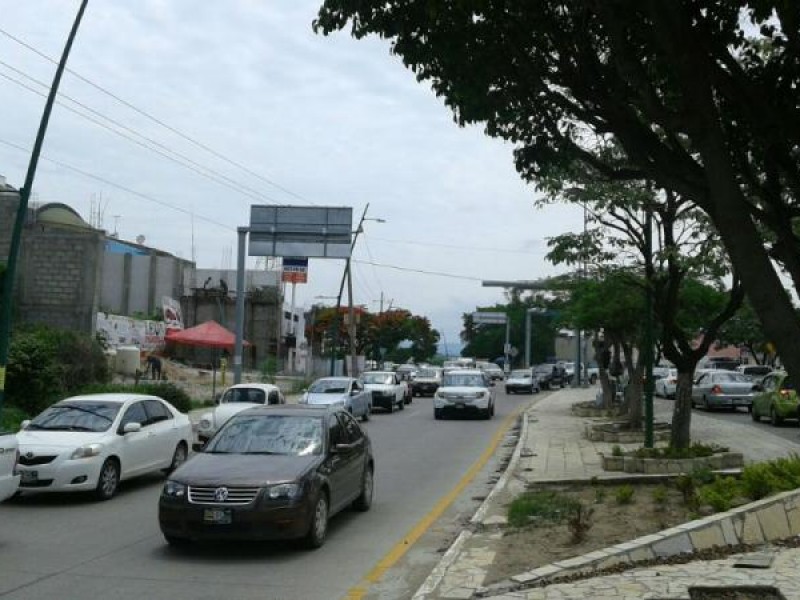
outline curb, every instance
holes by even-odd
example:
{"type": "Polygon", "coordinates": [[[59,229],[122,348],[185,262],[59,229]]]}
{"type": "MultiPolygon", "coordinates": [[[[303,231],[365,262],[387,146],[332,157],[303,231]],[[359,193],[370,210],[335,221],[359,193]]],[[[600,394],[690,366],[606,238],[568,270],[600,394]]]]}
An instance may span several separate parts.
{"type": "MultiPolygon", "coordinates": [[[[490,492],[470,519],[469,524],[473,526],[480,524],[484,518],[496,496],[506,487],[519,461],[522,448],[527,437],[528,421],[527,411],[533,406],[529,405],[521,411],[522,422],[518,439],[510,460],[502,475],[495,484],[490,492]]],[[[463,547],[473,537],[473,532],[468,529],[463,529],[422,584],[413,595],[411,600],[426,600],[436,589],[449,569],[458,557],[463,547]]]]}

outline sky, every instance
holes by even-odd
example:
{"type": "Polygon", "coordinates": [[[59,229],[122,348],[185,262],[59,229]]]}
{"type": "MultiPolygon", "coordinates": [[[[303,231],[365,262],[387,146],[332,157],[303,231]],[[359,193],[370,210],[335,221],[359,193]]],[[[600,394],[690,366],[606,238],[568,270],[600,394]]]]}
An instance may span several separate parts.
{"type": "MultiPolygon", "coordinates": [[[[144,235],[145,244],[196,261],[198,268],[236,268],[236,227],[248,225],[251,204],[351,206],[356,220],[368,204],[367,219],[354,251],[354,302],[373,311],[400,307],[427,318],[451,346],[458,340],[463,314],[504,300],[503,289],[482,287],[482,280],[529,280],[563,272],[545,260],[547,238],[583,227],[580,208],[561,205],[535,209],[536,188],[522,181],[513,167],[512,145],[487,137],[481,127],[458,128],[449,109],[390,52],[389,41],[373,38],[357,41],[344,31],[327,37],[313,33],[312,22],[321,3],[308,0],[227,0],[221,3],[190,0],[90,0],[69,60],[49,126],[34,187],[35,202],[65,202],[89,221],[99,211],[103,228],[129,241],[144,235]]],[[[58,59],[80,3],[76,0],[0,0],[0,172],[11,186],[20,187],[55,66],[48,58],[58,59]]],[[[308,284],[296,286],[297,305],[330,304],[337,292],[345,263],[341,260],[310,259],[308,284]]]]}

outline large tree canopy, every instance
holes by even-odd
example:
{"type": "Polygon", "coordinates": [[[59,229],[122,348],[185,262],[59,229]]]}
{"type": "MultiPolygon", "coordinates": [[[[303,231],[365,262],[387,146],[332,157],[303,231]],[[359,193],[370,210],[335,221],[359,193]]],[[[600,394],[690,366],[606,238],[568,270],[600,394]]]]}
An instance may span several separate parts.
{"type": "Polygon", "coordinates": [[[648,180],[696,204],[706,212],[719,233],[751,303],[790,372],[800,379],[800,324],[777,270],[782,267],[800,290],[800,239],[795,231],[800,211],[800,96],[800,2],[792,0],[543,0],[532,3],[500,0],[325,0],[314,27],[326,33],[350,26],[354,37],[376,34],[391,39],[392,49],[421,80],[427,80],[453,111],[458,124],[484,123],[488,134],[514,142],[517,168],[527,181],[570,186],[575,169],[592,169],[598,178],[648,180]]]}

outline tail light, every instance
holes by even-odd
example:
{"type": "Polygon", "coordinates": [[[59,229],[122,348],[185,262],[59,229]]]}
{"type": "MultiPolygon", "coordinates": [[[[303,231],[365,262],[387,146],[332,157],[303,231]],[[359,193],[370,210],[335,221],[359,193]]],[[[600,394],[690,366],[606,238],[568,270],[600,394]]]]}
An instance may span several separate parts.
{"type": "Polygon", "coordinates": [[[677,379],[675,378],[669,378],[669,383],[674,384],[678,383],[677,382],[677,379]]]}
{"type": "Polygon", "coordinates": [[[718,385],[714,385],[712,388],[710,393],[714,395],[719,395],[723,393],[721,387],[718,385]]]}
{"type": "Polygon", "coordinates": [[[781,389],[780,392],[779,392],[781,396],[785,398],[790,396],[792,390],[786,389],[781,389]]]}

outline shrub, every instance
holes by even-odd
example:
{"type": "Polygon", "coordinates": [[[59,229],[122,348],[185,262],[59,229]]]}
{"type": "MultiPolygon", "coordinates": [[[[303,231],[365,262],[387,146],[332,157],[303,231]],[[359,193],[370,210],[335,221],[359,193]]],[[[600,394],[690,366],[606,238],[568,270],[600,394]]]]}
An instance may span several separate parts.
{"type": "Polygon", "coordinates": [[[685,448],[676,448],[672,447],[658,448],[640,448],[634,451],[634,455],[639,458],[656,458],[679,459],[708,457],[715,453],[728,451],[727,448],[715,445],[710,445],[696,442],[685,448]]]}
{"type": "Polygon", "coordinates": [[[14,432],[19,431],[21,422],[31,417],[20,409],[6,404],[2,409],[2,413],[0,413],[0,431],[7,431],[14,432]]]}
{"type": "Polygon", "coordinates": [[[703,486],[699,491],[698,496],[700,502],[711,506],[714,511],[719,512],[723,512],[729,510],[733,505],[734,500],[741,495],[740,488],[740,483],[732,477],[718,477],[713,482],[703,486]]]}
{"type": "Polygon", "coordinates": [[[276,376],[278,368],[278,364],[276,358],[272,356],[268,356],[263,362],[260,369],[262,381],[266,383],[274,384],[276,380],[276,376]]]}
{"type": "Polygon", "coordinates": [[[588,531],[592,525],[591,519],[594,512],[593,508],[585,507],[582,503],[578,502],[570,507],[567,519],[567,526],[571,533],[571,541],[576,544],[582,542],[586,537],[588,531]]]}
{"type": "Polygon", "coordinates": [[[160,397],[171,404],[177,409],[182,412],[187,412],[192,409],[192,402],[191,398],[186,391],[172,383],[164,382],[158,383],[146,383],[137,385],[123,384],[98,384],[86,386],[80,390],[79,394],[116,393],[131,393],[151,395],[160,397]]]}
{"type": "Polygon", "coordinates": [[[562,521],[570,511],[573,511],[578,501],[557,492],[547,490],[545,491],[527,492],[514,499],[509,506],[508,517],[509,524],[516,527],[524,526],[535,519],[557,523],[562,521]]]}
{"type": "Polygon", "coordinates": [[[635,491],[631,485],[624,485],[616,489],[615,496],[616,502],[621,505],[626,505],[632,503],[635,491]]]}
{"type": "Polygon", "coordinates": [[[682,474],[677,477],[676,482],[676,486],[682,495],[684,505],[692,510],[696,510],[698,502],[695,479],[689,474],[682,474]]]}
{"type": "Polygon", "coordinates": [[[655,504],[662,508],[666,504],[668,495],[668,491],[665,485],[660,485],[653,489],[652,493],[652,497],[655,504]]]}
{"type": "Polygon", "coordinates": [[[767,496],[773,493],[779,489],[779,485],[770,463],[760,463],[745,466],[742,471],[741,480],[743,494],[748,498],[752,500],[757,500],[767,496]]]}
{"type": "Polygon", "coordinates": [[[619,457],[619,456],[623,456],[623,451],[620,445],[615,444],[612,448],[611,450],[612,456],[619,457]]]}

